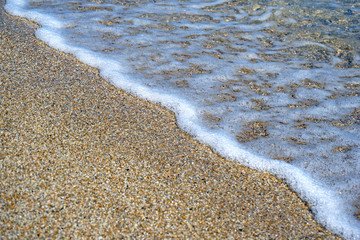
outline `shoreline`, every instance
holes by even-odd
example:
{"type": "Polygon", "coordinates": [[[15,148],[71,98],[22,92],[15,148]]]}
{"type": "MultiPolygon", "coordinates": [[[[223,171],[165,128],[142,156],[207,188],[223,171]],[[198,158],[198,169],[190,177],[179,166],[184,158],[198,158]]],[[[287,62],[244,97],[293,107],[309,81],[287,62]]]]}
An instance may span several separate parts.
{"type": "Polygon", "coordinates": [[[262,173],[224,159],[180,130],[176,125],[174,114],[165,108],[136,98],[116,88],[100,77],[97,70],[81,63],[70,55],[52,49],[34,37],[34,25],[17,17],[12,17],[5,13],[1,3],[1,54],[0,58],[1,76],[0,132],[1,138],[1,220],[0,234],[6,238],[88,237],[179,238],[273,238],[282,239],[307,237],[333,239],[338,238],[315,222],[308,206],[281,180],[268,173],[262,173]]]}

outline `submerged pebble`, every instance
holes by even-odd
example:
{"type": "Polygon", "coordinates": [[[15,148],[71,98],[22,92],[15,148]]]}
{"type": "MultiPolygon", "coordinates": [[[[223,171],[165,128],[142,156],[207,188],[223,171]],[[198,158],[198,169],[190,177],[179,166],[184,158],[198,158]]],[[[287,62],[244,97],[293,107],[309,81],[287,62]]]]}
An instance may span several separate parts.
{"type": "MultiPolygon", "coordinates": [[[[62,21],[61,35],[69,45],[92,51],[99,58],[92,61],[99,67],[116,71],[107,74],[112,76],[117,71],[119,77],[150,87],[156,92],[161,92],[190,103],[199,118],[197,122],[210,129],[217,129],[229,134],[248,150],[269,158],[283,160],[303,169],[327,186],[342,195],[349,204],[355,207],[360,200],[359,160],[360,156],[360,128],[358,113],[360,106],[359,90],[360,74],[360,49],[359,32],[360,4],[352,1],[347,2],[334,0],[322,1],[242,1],[170,1],[160,0],[114,1],[110,0],[98,1],[75,0],[70,2],[30,0],[27,9],[50,15],[62,21]],[[122,68],[107,66],[102,65],[102,59],[114,59],[122,68]]],[[[173,100],[157,100],[166,105],[173,100]]]]}

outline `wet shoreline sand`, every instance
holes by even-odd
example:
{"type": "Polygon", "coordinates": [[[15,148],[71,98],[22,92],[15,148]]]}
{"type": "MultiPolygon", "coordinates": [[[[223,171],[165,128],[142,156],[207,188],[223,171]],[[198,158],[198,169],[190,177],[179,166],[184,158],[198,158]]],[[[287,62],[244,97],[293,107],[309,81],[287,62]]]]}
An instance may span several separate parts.
{"type": "Polygon", "coordinates": [[[174,115],[163,107],[140,100],[118,89],[99,77],[98,71],[79,62],[71,56],[52,49],[34,38],[34,24],[6,14],[1,3],[0,28],[1,41],[0,46],[0,125],[1,193],[0,234],[3,238],[121,238],[204,238],[211,239],[240,238],[289,239],[312,238],[334,239],[338,238],[315,222],[308,206],[282,181],[267,173],[263,173],[244,167],[237,163],[223,159],[206,146],[201,144],[180,130],[176,125],[174,115]]]}

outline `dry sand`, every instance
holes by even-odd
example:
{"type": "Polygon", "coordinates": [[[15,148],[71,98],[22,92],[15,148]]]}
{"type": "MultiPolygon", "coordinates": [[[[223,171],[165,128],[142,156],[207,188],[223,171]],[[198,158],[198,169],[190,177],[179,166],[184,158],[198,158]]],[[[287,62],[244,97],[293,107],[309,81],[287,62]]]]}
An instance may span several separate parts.
{"type": "Polygon", "coordinates": [[[308,206],[282,181],[270,174],[256,171],[224,159],[180,130],[176,125],[174,115],[164,108],[138,99],[118,89],[99,77],[98,71],[81,63],[69,55],[54,50],[34,38],[35,25],[22,19],[8,16],[1,5],[0,28],[0,186],[0,235],[2,239],[69,238],[160,238],[225,239],[229,238],[284,239],[336,239],[334,235],[315,222],[308,206]]]}

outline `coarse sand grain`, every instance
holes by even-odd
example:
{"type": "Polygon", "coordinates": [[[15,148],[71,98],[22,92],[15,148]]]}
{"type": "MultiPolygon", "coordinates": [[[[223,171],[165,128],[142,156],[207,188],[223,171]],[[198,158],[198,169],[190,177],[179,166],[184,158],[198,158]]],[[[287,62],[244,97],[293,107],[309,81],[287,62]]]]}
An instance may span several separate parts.
{"type": "Polygon", "coordinates": [[[112,238],[161,239],[165,238],[198,239],[339,239],[315,221],[309,207],[281,180],[268,173],[259,172],[242,166],[236,162],[226,160],[179,129],[173,113],[162,107],[136,98],[114,87],[100,77],[97,70],[81,63],[70,55],[54,50],[35,38],[34,32],[37,27],[34,23],[6,14],[1,0],[0,31],[0,234],[2,239],[87,238],[112,238]]]}

